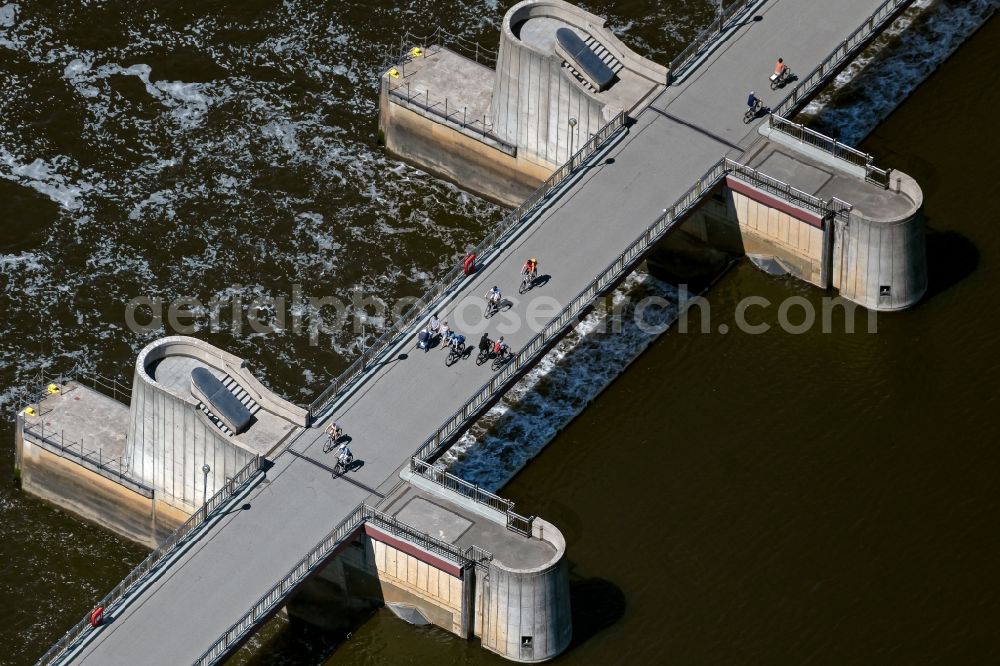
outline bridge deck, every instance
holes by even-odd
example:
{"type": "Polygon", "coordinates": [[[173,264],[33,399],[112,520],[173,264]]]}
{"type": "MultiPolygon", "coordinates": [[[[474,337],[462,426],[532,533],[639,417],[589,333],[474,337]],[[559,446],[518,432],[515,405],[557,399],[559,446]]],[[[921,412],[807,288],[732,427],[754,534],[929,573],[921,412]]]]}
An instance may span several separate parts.
{"type": "MultiPolygon", "coordinates": [[[[113,610],[110,624],[91,635],[76,657],[94,664],[191,663],[335,525],[380,486],[393,480],[402,462],[491,375],[488,366],[477,367],[470,357],[446,369],[443,351],[415,352],[412,338],[388,357],[334,412],[352,438],[351,448],[364,465],[346,478],[334,478],[324,466],[289,453],[278,456],[265,481],[252,488],[240,502],[247,507],[213,519],[218,523],[177,556],[176,561],[128,602],[113,610]]],[[[743,25],[678,86],[668,88],[601,157],[574,177],[568,188],[525,230],[505,241],[502,254],[460,286],[439,314],[476,343],[484,291],[498,283],[515,307],[489,321],[490,335],[502,332],[515,350],[541,327],[513,326],[508,315],[524,316],[528,304],[516,294],[519,266],[529,254],[540,258],[540,274],[552,278],[528,295],[549,297],[559,304],[538,318],[546,320],[570,300],[724,153],[737,158],[756,135],[741,120],[747,88],[765,89],[774,58],[781,54],[795,71],[808,71],[879,5],[879,0],[839,0],[836,12],[810,0],[773,0],[758,11],[763,20],[743,25]]],[[[309,458],[323,460],[321,431],[311,428],[300,435],[290,447],[309,458]]]]}

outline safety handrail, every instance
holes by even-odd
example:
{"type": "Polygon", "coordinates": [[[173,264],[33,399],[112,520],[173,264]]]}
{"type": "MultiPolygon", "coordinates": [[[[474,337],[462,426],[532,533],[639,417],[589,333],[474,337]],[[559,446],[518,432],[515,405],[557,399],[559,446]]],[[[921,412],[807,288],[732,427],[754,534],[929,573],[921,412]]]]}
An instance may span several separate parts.
{"type": "Polygon", "coordinates": [[[677,72],[698,54],[703,46],[725,30],[736,16],[739,13],[749,5],[751,0],[735,0],[716,14],[712,22],[700,31],[696,37],[670,62],[669,69],[670,77],[675,79],[677,72]]]}
{"type": "Polygon", "coordinates": [[[769,127],[826,152],[836,158],[865,169],[866,180],[888,189],[891,169],[884,170],[876,167],[872,156],[840,142],[833,138],[772,113],[769,117],[769,127]]]}
{"type": "Polygon", "coordinates": [[[327,558],[343,543],[354,538],[365,523],[370,523],[396,536],[400,536],[427,551],[443,557],[463,567],[470,566],[485,567],[493,558],[493,554],[481,548],[474,546],[463,551],[458,547],[418,531],[395,518],[363,503],[324,537],[279,581],[269,590],[211,646],[194,662],[195,666],[202,666],[216,663],[242,642],[253,628],[279,608],[284,599],[310,575],[326,562],[327,558]]]}
{"type": "Polygon", "coordinates": [[[413,57],[412,48],[417,46],[421,51],[421,58],[434,53],[434,47],[444,47],[467,58],[490,68],[495,68],[498,55],[497,51],[482,46],[477,42],[473,41],[452,33],[439,26],[434,31],[427,35],[419,35],[407,30],[400,38],[397,50],[389,55],[385,60],[386,65],[380,69],[384,71],[392,66],[398,65],[402,66],[413,57]]]}
{"type": "Polygon", "coordinates": [[[783,117],[790,117],[796,109],[813,95],[821,85],[825,84],[830,74],[838,69],[861,49],[873,35],[881,31],[885,24],[892,20],[899,10],[911,4],[914,0],[885,0],[873,13],[793,88],[785,98],[772,109],[771,113],[783,117]]]}
{"type": "Polygon", "coordinates": [[[71,381],[76,381],[86,386],[120,402],[119,395],[130,401],[131,397],[131,389],[114,378],[110,378],[94,372],[87,371],[76,366],[67,373],[61,373],[48,378],[40,377],[26,388],[20,391],[19,399],[14,405],[14,412],[18,413],[28,406],[37,404],[48,395],[47,388],[51,383],[61,387],[71,381]]]}
{"type": "MultiPolygon", "coordinates": [[[[312,421],[333,403],[339,394],[362,374],[371,362],[398,339],[415,322],[421,319],[439,297],[454,286],[464,275],[462,267],[456,266],[412,304],[377,340],[366,348],[309,406],[309,416],[312,421]]],[[[625,126],[626,115],[620,112],[591,137],[568,161],[557,169],[519,206],[506,214],[503,218],[472,251],[480,260],[502,237],[528,219],[534,212],[535,206],[555,189],[581,164],[604,143],[625,126]]]]}
{"type": "Polygon", "coordinates": [[[507,528],[530,538],[534,516],[526,517],[514,512],[514,502],[490,492],[451,473],[435,466],[431,462],[412,456],[410,463],[410,468],[412,472],[446,489],[461,495],[498,512],[505,517],[507,528]]]}
{"type": "Polygon", "coordinates": [[[493,126],[485,115],[469,119],[467,106],[449,106],[449,97],[442,98],[431,96],[429,89],[424,89],[423,93],[411,91],[409,82],[393,86],[387,79],[387,92],[389,96],[409,106],[414,107],[434,116],[437,121],[468,132],[474,138],[495,146],[511,156],[517,155],[517,146],[493,134],[493,126]]]}
{"type": "Polygon", "coordinates": [[[67,442],[64,432],[45,431],[43,422],[35,423],[23,422],[23,432],[32,436],[31,442],[44,448],[54,454],[66,459],[139,492],[147,497],[153,497],[153,488],[129,476],[126,456],[108,457],[104,455],[103,447],[93,448],[86,448],[81,437],[79,441],[71,439],[67,442]]]}
{"type": "Polygon", "coordinates": [[[570,303],[521,349],[505,367],[499,371],[427,438],[411,457],[411,470],[435,481],[444,473],[430,465],[455,435],[464,430],[486,405],[490,404],[508,388],[521,371],[532,365],[554,340],[562,336],[599,295],[617,283],[673,226],[725,177],[732,176],[822,216],[836,216],[847,220],[851,210],[850,205],[838,199],[823,200],[728,158],[722,158],[701,177],[671,206],[667,209],[604,270],[587,285],[570,303]]]}
{"type": "MultiPolygon", "coordinates": [[[[107,612],[109,608],[119,601],[160,562],[174,551],[182,541],[242,489],[245,484],[255,477],[262,467],[262,457],[257,455],[232,477],[227,480],[221,489],[211,497],[141,562],[116,586],[95,605],[107,612]]],[[[54,663],[61,653],[92,627],[89,613],[51,647],[37,662],[38,666],[54,663]]]]}

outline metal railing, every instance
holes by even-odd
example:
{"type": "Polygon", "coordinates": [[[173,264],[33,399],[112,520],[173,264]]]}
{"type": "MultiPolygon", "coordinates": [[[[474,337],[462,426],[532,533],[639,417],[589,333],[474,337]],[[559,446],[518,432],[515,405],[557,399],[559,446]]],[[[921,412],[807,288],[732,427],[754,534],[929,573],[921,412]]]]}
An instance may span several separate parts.
{"type": "MultiPolygon", "coordinates": [[[[457,265],[447,272],[443,278],[428,290],[414,303],[375,341],[312,402],[308,408],[310,419],[314,419],[333,403],[345,388],[362,375],[366,368],[416,322],[423,317],[428,309],[446,292],[457,284],[464,276],[462,267],[457,265]]],[[[485,254],[506,234],[529,218],[537,205],[551,193],[580,165],[604,143],[625,126],[626,115],[621,112],[596,133],[564,164],[555,171],[519,206],[506,214],[500,222],[493,226],[485,238],[472,250],[477,256],[477,263],[483,264],[485,254]]]]}
{"type": "Polygon", "coordinates": [[[423,93],[411,91],[410,82],[394,86],[388,81],[388,95],[399,103],[421,110],[437,118],[432,119],[460,130],[471,137],[489,144],[512,156],[516,156],[517,150],[515,145],[493,134],[493,126],[485,114],[481,117],[469,117],[467,106],[449,105],[449,98],[431,97],[429,89],[424,89],[423,93]]]}
{"type": "MultiPolygon", "coordinates": [[[[526,517],[514,512],[514,501],[501,497],[440,468],[435,467],[430,461],[413,456],[410,462],[411,471],[437,484],[446,489],[461,495],[498,512],[505,517],[507,528],[530,538],[534,516],[526,517]]],[[[436,450],[429,450],[429,455],[433,456],[436,450]]]]}
{"type": "Polygon", "coordinates": [[[750,4],[752,0],[734,0],[722,8],[721,12],[717,13],[713,21],[700,32],[691,43],[672,60],[669,65],[670,78],[674,78],[677,72],[696,56],[700,52],[702,47],[724,31],[738,14],[750,4]]]}
{"type": "Polygon", "coordinates": [[[431,472],[429,463],[441,453],[455,435],[465,430],[487,405],[491,404],[503,393],[522,371],[533,365],[549,345],[564,334],[596,299],[620,281],[645,254],[655,244],[710,191],[726,177],[731,176],[762,190],[825,217],[832,214],[846,220],[852,210],[850,205],[836,198],[826,201],[759,172],[753,168],[723,157],[700,178],[670,207],[660,216],[554,318],[517,353],[510,362],[487,382],[432,434],[417,450],[411,460],[411,470],[449,487],[471,485],[459,479],[445,483],[438,481],[442,472],[438,470],[431,472]]]}
{"type": "Polygon", "coordinates": [[[38,423],[23,423],[23,433],[31,435],[31,443],[78,464],[92,471],[126,486],[147,497],[153,497],[153,488],[127,475],[128,466],[126,456],[109,457],[104,455],[103,447],[93,448],[86,448],[82,439],[78,441],[72,439],[66,440],[64,430],[45,432],[44,423],[41,419],[38,423]]]}
{"type": "MultiPolygon", "coordinates": [[[[179,527],[172,533],[138,565],[110,592],[95,605],[106,611],[126,595],[130,589],[151,572],[158,563],[171,554],[177,546],[219,508],[227,502],[261,470],[262,459],[258,454],[234,476],[228,479],[220,490],[214,494],[179,527]]],[[[91,627],[89,614],[72,628],[41,657],[37,664],[42,665],[54,663],[61,653],[66,649],[91,627]]]]}
{"type": "Polygon", "coordinates": [[[286,597],[292,592],[310,575],[323,565],[338,546],[354,538],[366,522],[370,523],[395,536],[399,536],[429,552],[433,553],[461,566],[486,566],[494,558],[491,552],[474,546],[464,551],[454,545],[429,536],[366,504],[361,504],[329,533],[278,582],[269,590],[207,650],[194,662],[196,666],[213,664],[227,656],[230,651],[241,643],[257,625],[278,609],[286,597]]]}
{"type": "Polygon", "coordinates": [[[513,507],[514,503],[510,500],[503,498],[483,489],[479,486],[466,481],[444,470],[437,468],[432,464],[415,456],[411,458],[410,467],[412,471],[424,477],[447,489],[462,495],[478,503],[483,504],[501,513],[505,513],[513,507]]]}
{"type": "Polygon", "coordinates": [[[838,216],[846,221],[852,206],[835,197],[826,200],[798,189],[784,182],[762,173],[755,169],[724,157],[726,173],[746,182],[763,191],[775,195],[800,207],[811,211],[822,217],[831,214],[838,216]]]}
{"type": "Polygon", "coordinates": [[[835,72],[859,51],[872,36],[878,33],[895,15],[900,10],[911,4],[914,0],[885,0],[869,17],[844,40],[813,70],[800,81],[779,104],[772,109],[772,114],[787,118],[802,104],[812,96],[828,79],[831,74],[835,72]]]}
{"type": "Polygon", "coordinates": [[[48,396],[47,387],[52,384],[62,387],[71,381],[75,381],[117,401],[123,402],[122,398],[131,401],[131,388],[117,380],[95,373],[85,371],[75,366],[70,372],[59,374],[49,378],[41,377],[20,392],[19,398],[14,404],[14,412],[18,413],[28,406],[35,405],[48,396]]]}
{"type": "Polygon", "coordinates": [[[889,184],[891,169],[885,170],[879,168],[874,165],[874,158],[868,154],[841,143],[832,138],[772,113],[769,117],[769,127],[788,135],[802,142],[824,151],[836,158],[865,169],[866,179],[887,189],[889,184]]]}
{"type": "Polygon", "coordinates": [[[442,27],[438,27],[431,33],[427,35],[420,35],[407,31],[400,37],[397,50],[391,51],[385,59],[385,65],[381,72],[395,65],[405,72],[405,64],[413,59],[411,48],[417,47],[421,49],[423,58],[433,55],[442,47],[446,48],[486,67],[495,68],[498,55],[497,51],[482,46],[477,42],[462,37],[449,32],[442,27]]]}

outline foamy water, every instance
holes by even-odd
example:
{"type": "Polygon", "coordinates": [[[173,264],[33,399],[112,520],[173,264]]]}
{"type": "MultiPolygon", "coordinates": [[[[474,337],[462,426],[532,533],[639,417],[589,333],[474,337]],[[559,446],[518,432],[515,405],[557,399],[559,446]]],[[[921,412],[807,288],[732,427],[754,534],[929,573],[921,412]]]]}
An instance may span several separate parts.
{"type": "MultiPolygon", "coordinates": [[[[605,313],[593,313],[556,347],[440,459],[439,465],[466,479],[493,491],[502,487],[564,427],[651,343],[657,335],[639,327],[630,316],[620,333],[608,335],[605,313]]],[[[1000,3],[995,0],[981,0],[959,4],[920,0],[895,23],[890,30],[839,76],[833,86],[802,111],[815,124],[849,144],[860,141],[933,71],[1000,3]],[[855,93],[846,104],[839,104],[848,85],[855,93]]],[[[612,296],[619,301],[631,299],[633,304],[644,296],[658,296],[676,302],[676,288],[644,274],[636,274],[612,296]]],[[[658,312],[658,324],[667,328],[677,315],[676,305],[672,309],[658,312]]]]}
{"type": "Polygon", "coordinates": [[[1000,6],[999,0],[971,0],[960,2],[945,0],[917,0],[903,15],[858,58],[841,72],[830,87],[805,108],[802,113],[818,131],[837,136],[842,142],[852,145],[858,144],[955,50],[976,28],[1000,6]]]}

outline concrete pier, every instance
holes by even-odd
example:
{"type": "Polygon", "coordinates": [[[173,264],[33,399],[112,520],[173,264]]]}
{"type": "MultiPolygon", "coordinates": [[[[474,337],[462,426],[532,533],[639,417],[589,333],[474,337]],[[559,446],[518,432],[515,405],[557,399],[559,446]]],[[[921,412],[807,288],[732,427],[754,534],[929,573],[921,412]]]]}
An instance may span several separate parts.
{"type": "Polygon", "coordinates": [[[417,46],[405,54],[399,64],[381,76],[379,128],[388,152],[500,204],[516,206],[618,112],[637,113],[666,87],[667,69],[633,52],[610,31],[604,19],[561,0],[526,0],[513,6],[505,15],[501,27],[499,50],[491,68],[451,50],[439,42],[417,46]],[[616,74],[612,84],[602,91],[590,83],[572,55],[561,49],[555,36],[559,29],[570,30],[616,74]]]}

